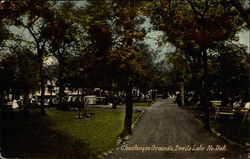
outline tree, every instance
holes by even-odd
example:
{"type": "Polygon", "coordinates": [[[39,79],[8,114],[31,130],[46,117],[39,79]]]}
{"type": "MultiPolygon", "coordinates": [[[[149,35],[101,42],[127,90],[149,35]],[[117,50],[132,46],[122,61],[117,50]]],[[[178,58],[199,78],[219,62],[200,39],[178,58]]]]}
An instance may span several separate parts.
{"type": "Polygon", "coordinates": [[[77,26],[76,28],[76,23],[73,19],[74,12],[74,3],[66,2],[68,3],[61,3],[58,7],[54,9],[54,13],[55,17],[52,25],[49,26],[52,27],[47,29],[51,30],[49,35],[48,36],[50,47],[51,53],[52,51],[52,56],[56,57],[56,58],[58,62],[58,74],[59,96],[59,105],[62,105],[62,100],[64,93],[67,75],[69,72],[66,71],[67,66],[67,60],[69,56],[73,56],[73,54],[69,52],[76,52],[75,47],[77,47],[78,43],[77,42],[77,36],[75,35],[79,34],[79,31],[77,26]]]}
{"type": "Polygon", "coordinates": [[[185,1],[179,1],[159,2],[155,2],[151,13],[151,21],[157,29],[164,31],[165,35],[165,40],[170,42],[180,49],[184,51],[186,55],[197,57],[202,70],[201,89],[202,87],[201,98],[201,105],[203,106],[205,115],[204,120],[204,127],[208,130],[210,130],[209,119],[209,85],[210,81],[208,81],[208,51],[212,46],[217,45],[224,42],[229,39],[232,39],[236,33],[241,28],[242,22],[235,14],[235,10],[230,6],[226,7],[222,5],[218,5],[220,0],[211,2],[207,0],[202,1],[189,0],[185,1]],[[186,49],[191,47],[191,50],[186,49]]]}
{"type": "MultiPolygon", "coordinates": [[[[150,89],[156,89],[157,86],[153,83],[157,83],[160,84],[160,83],[157,79],[160,75],[162,73],[158,71],[161,70],[157,68],[157,51],[151,49],[150,46],[144,43],[138,43],[136,47],[137,47],[142,57],[142,60],[144,64],[143,68],[143,72],[145,72],[139,76],[135,82],[134,82],[136,87],[139,88],[140,92],[144,94],[144,101],[146,101],[146,97],[147,93],[150,89]],[[156,80],[158,81],[156,82],[155,82],[156,80]]],[[[139,97],[141,101],[141,97],[139,95],[139,97]]]]}
{"type": "Polygon", "coordinates": [[[24,99],[23,106],[24,109],[27,109],[28,102],[29,96],[30,93],[36,91],[38,88],[38,71],[37,58],[29,48],[17,45],[14,45],[9,47],[11,51],[7,54],[3,55],[3,58],[1,68],[2,68],[0,72],[2,77],[5,77],[1,84],[2,91],[6,91],[6,94],[8,97],[11,92],[12,94],[12,99],[14,98],[19,99],[19,95],[24,95],[24,99]]]}
{"type": "Polygon", "coordinates": [[[27,2],[16,2],[12,1],[10,2],[5,2],[1,3],[0,9],[1,15],[1,23],[5,23],[10,24],[17,26],[22,26],[27,29],[31,36],[33,37],[37,54],[38,55],[39,71],[40,80],[41,94],[41,114],[45,116],[44,99],[45,85],[44,76],[43,63],[43,59],[45,52],[45,45],[47,40],[44,38],[46,34],[43,29],[46,27],[47,21],[52,20],[52,13],[49,8],[49,4],[44,2],[45,1],[27,2]],[[39,25],[38,28],[34,27],[35,25],[39,25]]]}
{"type": "Polygon", "coordinates": [[[212,66],[210,69],[210,74],[211,88],[212,86],[214,92],[216,93],[218,92],[222,92],[222,103],[225,107],[229,102],[232,102],[236,96],[240,96],[244,101],[248,100],[249,93],[248,91],[249,87],[248,83],[249,79],[249,74],[246,72],[249,70],[248,55],[245,47],[240,45],[231,43],[228,43],[221,46],[220,46],[214,50],[215,52],[213,58],[209,58],[211,59],[212,66]],[[230,101],[229,100],[229,99],[233,99],[230,101]]]}
{"type": "Polygon", "coordinates": [[[5,25],[2,23],[0,23],[0,47],[3,47],[4,43],[4,41],[9,39],[11,35],[9,32],[9,30],[7,30],[5,25]]]}
{"type": "Polygon", "coordinates": [[[4,103],[5,97],[6,95],[8,99],[10,97],[8,96],[11,91],[13,92],[13,82],[10,81],[13,81],[15,79],[16,67],[16,60],[14,56],[6,55],[1,55],[0,66],[0,76],[5,78],[0,78],[0,90],[1,100],[1,104],[4,103]]]}
{"type": "Polygon", "coordinates": [[[184,97],[185,99],[184,90],[184,85],[185,85],[191,80],[190,71],[190,64],[183,53],[179,51],[179,52],[177,51],[166,55],[166,63],[169,73],[169,77],[173,83],[178,83],[178,85],[180,92],[180,97],[179,102],[178,100],[180,106],[184,106],[185,102],[184,97]]]}
{"type": "Polygon", "coordinates": [[[38,1],[34,2],[20,2],[22,3],[14,2],[4,2],[4,7],[3,11],[7,12],[4,14],[7,20],[4,20],[16,26],[21,26],[27,30],[32,38],[33,38],[34,46],[35,49],[38,57],[39,69],[40,84],[41,94],[41,114],[44,115],[46,114],[44,104],[45,85],[43,60],[45,56],[47,51],[46,49],[46,45],[48,41],[48,38],[53,31],[59,29],[59,25],[56,25],[54,21],[54,14],[50,7],[51,7],[50,3],[47,3],[43,1],[38,1]]]}
{"type": "Polygon", "coordinates": [[[138,13],[137,10],[139,3],[131,2],[92,2],[82,11],[88,13],[82,15],[85,22],[82,22],[89,36],[89,42],[86,49],[87,53],[86,56],[89,56],[90,69],[93,65],[96,70],[101,74],[91,73],[93,80],[98,79],[102,84],[109,85],[117,85],[117,88],[125,89],[126,95],[126,112],[124,124],[124,130],[123,135],[127,135],[132,133],[131,127],[132,121],[132,115],[133,111],[132,106],[132,88],[139,74],[142,74],[143,70],[143,62],[139,50],[135,47],[135,43],[144,37],[145,33],[140,30],[139,25],[143,22],[137,17],[138,13]],[[97,15],[95,11],[97,11],[97,15]]]}
{"type": "MultiPolygon", "coordinates": [[[[3,49],[5,44],[5,40],[8,40],[9,39],[11,35],[7,29],[6,28],[4,24],[0,23],[0,49],[1,47],[0,56],[0,61],[2,64],[2,54],[4,54],[6,50],[7,49],[3,49]]],[[[0,89],[0,105],[1,105],[4,99],[4,92],[6,85],[4,84],[0,84],[1,86],[0,88],[4,88],[2,89],[0,89]]],[[[5,80],[1,78],[0,81],[0,83],[5,83],[5,80]]],[[[3,77],[5,76],[0,76],[3,77]]],[[[6,77],[8,77],[7,75],[6,77]]]]}
{"type": "Polygon", "coordinates": [[[109,60],[115,69],[116,68],[117,75],[121,76],[119,79],[123,78],[123,80],[118,83],[125,85],[126,99],[126,108],[124,126],[123,135],[128,135],[132,133],[132,129],[131,129],[133,109],[132,100],[132,89],[138,76],[142,75],[144,72],[143,68],[144,64],[142,60],[142,57],[139,51],[135,46],[136,42],[142,40],[146,33],[139,27],[143,20],[138,15],[138,9],[141,3],[139,2],[130,1],[128,2],[117,2],[114,7],[113,11],[115,15],[114,24],[115,24],[114,29],[115,30],[114,35],[119,37],[115,39],[115,50],[111,52],[109,60]]]}
{"type": "Polygon", "coordinates": [[[112,4],[111,2],[92,2],[87,3],[86,5],[76,9],[75,15],[77,20],[76,24],[80,27],[80,34],[78,46],[78,54],[74,60],[78,62],[74,63],[79,65],[77,72],[74,70],[72,70],[72,75],[75,77],[71,77],[71,79],[75,78],[73,83],[74,87],[83,88],[93,89],[96,87],[104,88],[109,90],[112,86],[112,79],[108,75],[110,71],[107,67],[107,58],[108,54],[111,50],[112,44],[112,37],[110,27],[111,12],[110,8],[112,4]]]}
{"type": "Polygon", "coordinates": [[[245,4],[248,3],[244,0],[240,1],[241,0],[230,0],[229,2],[237,9],[241,16],[245,21],[246,22],[249,29],[250,29],[250,8],[246,9],[243,7],[245,5],[249,7],[250,4],[245,4]]]}
{"type": "Polygon", "coordinates": [[[47,85],[48,91],[50,93],[51,99],[54,91],[55,93],[54,89],[56,85],[55,84],[56,78],[58,75],[57,76],[58,72],[58,66],[55,64],[50,64],[52,65],[45,66],[45,80],[51,82],[49,83],[51,84],[47,85]]]}

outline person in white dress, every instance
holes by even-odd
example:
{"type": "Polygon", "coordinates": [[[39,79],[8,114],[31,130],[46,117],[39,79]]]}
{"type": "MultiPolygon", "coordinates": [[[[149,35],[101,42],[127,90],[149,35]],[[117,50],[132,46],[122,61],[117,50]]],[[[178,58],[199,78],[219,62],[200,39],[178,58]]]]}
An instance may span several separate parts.
{"type": "Polygon", "coordinates": [[[244,107],[245,108],[250,109],[250,102],[247,102],[244,107]]]}
{"type": "Polygon", "coordinates": [[[16,99],[14,99],[12,105],[12,109],[16,109],[20,107],[19,106],[16,99]]]}

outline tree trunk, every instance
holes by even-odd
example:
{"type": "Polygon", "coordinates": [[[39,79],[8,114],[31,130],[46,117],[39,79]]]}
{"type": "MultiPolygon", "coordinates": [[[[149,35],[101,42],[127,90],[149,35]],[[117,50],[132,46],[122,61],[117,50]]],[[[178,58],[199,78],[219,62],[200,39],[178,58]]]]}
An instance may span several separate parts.
{"type": "Polygon", "coordinates": [[[22,107],[20,104],[20,109],[21,107],[20,111],[23,116],[29,116],[30,114],[28,109],[29,99],[29,90],[26,90],[24,93],[24,99],[22,107]]]}
{"type": "Polygon", "coordinates": [[[152,102],[155,102],[156,100],[156,92],[154,88],[152,91],[152,102]]]}
{"type": "Polygon", "coordinates": [[[138,100],[138,102],[141,102],[141,93],[139,89],[137,92],[138,100]]]}
{"type": "MultiPolygon", "coordinates": [[[[129,74],[128,77],[128,82],[126,90],[126,109],[124,125],[123,136],[124,136],[132,134],[132,119],[133,111],[132,94],[132,85],[129,80],[129,74]]],[[[134,3],[133,1],[128,1],[130,2],[125,2],[126,5],[129,4],[129,14],[128,12],[129,17],[129,21],[133,21],[135,17],[134,3]]],[[[131,38],[127,38],[126,41],[126,46],[133,46],[133,39],[131,38]]],[[[128,30],[131,34],[135,28],[134,29],[134,25],[130,25],[128,28],[128,30]]],[[[129,68],[128,67],[128,71],[130,75],[130,71],[131,72],[129,68]]]]}
{"type": "Polygon", "coordinates": [[[0,91],[0,107],[1,105],[1,108],[5,101],[4,98],[4,92],[2,91],[0,91]]]}
{"type": "Polygon", "coordinates": [[[23,108],[23,109],[27,110],[27,109],[29,102],[29,91],[27,91],[29,90],[25,91],[24,95],[23,108]]]}
{"type": "Polygon", "coordinates": [[[64,87],[63,76],[63,70],[62,66],[63,68],[62,60],[59,56],[58,61],[59,59],[59,71],[58,75],[59,89],[59,107],[63,106],[62,105],[62,102],[65,89],[64,87]]]}
{"type": "MultiPolygon", "coordinates": [[[[250,83],[248,83],[247,95],[247,99],[250,100],[250,83]]],[[[248,65],[248,81],[250,81],[250,65],[248,65]]],[[[249,64],[250,62],[250,56],[248,53],[247,60],[249,64]]]]}
{"type": "Polygon", "coordinates": [[[81,100],[83,105],[81,106],[84,108],[85,108],[85,104],[84,95],[85,95],[84,88],[81,88],[82,93],[81,96],[81,100]]]}
{"type": "Polygon", "coordinates": [[[61,80],[59,77],[59,107],[63,106],[62,105],[63,96],[64,92],[64,88],[61,80]]]}
{"type": "Polygon", "coordinates": [[[116,109],[117,107],[117,97],[114,92],[113,94],[112,92],[112,109],[116,109]]]}
{"type": "Polygon", "coordinates": [[[126,105],[125,120],[124,125],[123,136],[130,135],[132,134],[132,127],[131,129],[132,123],[133,108],[132,99],[132,85],[130,84],[129,83],[126,89],[126,105]]]}
{"type": "MultiPolygon", "coordinates": [[[[192,97],[192,102],[197,102],[199,100],[200,90],[200,85],[196,83],[199,83],[198,76],[198,71],[197,67],[198,67],[196,63],[195,67],[192,68],[192,75],[191,73],[192,77],[192,81],[194,82],[190,83],[193,85],[193,89],[194,93],[192,97]]],[[[195,59],[194,60],[195,62],[195,59]]]]}
{"type": "Polygon", "coordinates": [[[52,99],[53,95],[53,89],[54,85],[53,87],[53,82],[54,81],[50,80],[50,86],[51,84],[50,88],[51,86],[50,91],[50,99],[52,99]]]}
{"type": "Polygon", "coordinates": [[[117,97],[113,97],[112,105],[112,109],[116,109],[117,107],[117,102],[115,101],[117,101],[116,98],[117,97]]]}
{"type": "Polygon", "coordinates": [[[39,70],[40,82],[41,96],[40,107],[41,111],[41,115],[46,115],[46,113],[44,103],[45,97],[44,99],[45,93],[45,81],[44,76],[43,61],[43,54],[41,50],[39,51],[38,49],[39,64],[39,70]]]}
{"type": "Polygon", "coordinates": [[[78,98],[77,103],[77,107],[81,109],[81,105],[80,100],[81,97],[80,92],[80,88],[78,88],[77,91],[77,100],[78,98]]]}
{"type": "Polygon", "coordinates": [[[144,102],[146,102],[146,92],[144,95],[144,102]]]}
{"type": "Polygon", "coordinates": [[[204,109],[204,128],[209,131],[211,131],[210,125],[209,112],[209,107],[210,103],[209,105],[210,99],[209,94],[208,71],[208,65],[207,50],[205,49],[202,50],[203,56],[202,54],[203,64],[203,86],[202,101],[204,102],[202,102],[204,109]]]}
{"type": "Polygon", "coordinates": [[[226,107],[228,104],[228,91],[227,86],[226,82],[225,84],[226,80],[224,77],[223,80],[224,78],[223,82],[223,86],[222,84],[223,88],[222,91],[223,89],[222,93],[223,93],[221,97],[221,103],[222,101],[221,105],[224,107],[226,107]]]}
{"type": "Polygon", "coordinates": [[[181,105],[179,106],[184,106],[185,103],[184,98],[184,82],[180,82],[180,93],[181,101],[181,105]]]}

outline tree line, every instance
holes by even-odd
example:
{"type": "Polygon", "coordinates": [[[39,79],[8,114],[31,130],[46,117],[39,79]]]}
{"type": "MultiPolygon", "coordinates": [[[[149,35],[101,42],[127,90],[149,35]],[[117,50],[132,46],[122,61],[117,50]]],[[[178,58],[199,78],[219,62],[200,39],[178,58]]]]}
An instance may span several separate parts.
{"type": "Polygon", "coordinates": [[[205,128],[209,130],[209,104],[211,91],[224,91],[223,103],[227,103],[227,98],[241,91],[245,97],[249,97],[248,91],[249,87],[242,87],[242,82],[248,83],[250,73],[245,73],[249,67],[249,56],[245,47],[235,43],[236,33],[243,29],[249,28],[249,17],[244,15],[249,11],[244,8],[244,1],[213,0],[157,1],[148,2],[142,1],[114,1],[48,2],[39,0],[30,2],[10,1],[0,3],[0,16],[1,20],[0,27],[0,44],[2,48],[0,59],[0,86],[1,102],[6,94],[24,95],[24,106],[27,102],[29,94],[37,90],[41,90],[41,114],[46,115],[44,104],[45,86],[46,79],[56,78],[59,89],[59,104],[61,104],[64,92],[66,87],[78,89],[83,88],[93,88],[98,87],[115,92],[121,90],[126,92],[126,112],[124,126],[124,136],[132,133],[131,126],[133,109],[132,98],[132,88],[136,87],[145,92],[150,89],[160,87],[167,91],[172,92],[184,87],[194,93],[204,109],[205,114],[204,123],[205,128]],[[149,18],[153,30],[163,31],[159,43],[170,43],[176,48],[175,52],[167,54],[163,62],[159,63],[154,62],[155,53],[143,41],[149,31],[141,26],[149,18]],[[51,56],[55,57],[57,65],[48,69],[44,61],[51,56]],[[9,30],[13,25],[23,31],[23,35],[14,34],[9,30]]]}

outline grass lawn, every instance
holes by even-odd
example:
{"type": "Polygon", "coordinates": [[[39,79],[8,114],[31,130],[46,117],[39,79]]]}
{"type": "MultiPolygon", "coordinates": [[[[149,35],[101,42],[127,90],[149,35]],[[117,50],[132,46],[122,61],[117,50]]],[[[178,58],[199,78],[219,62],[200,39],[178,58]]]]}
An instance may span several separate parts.
{"type": "MultiPolygon", "coordinates": [[[[241,124],[242,118],[242,117],[234,119],[235,118],[226,117],[222,117],[215,121],[212,117],[210,120],[211,128],[213,128],[224,136],[228,138],[228,139],[238,143],[250,143],[250,137],[249,139],[250,129],[250,124],[249,120],[247,123],[247,121],[243,124],[241,124]]],[[[200,116],[203,112],[200,108],[199,110],[196,106],[187,106],[183,107],[180,108],[184,109],[189,110],[193,112],[198,119],[202,120],[200,116]]]]}
{"type": "MultiPolygon", "coordinates": [[[[2,150],[1,149],[2,156],[8,157],[31,158],[87,158],[94,157],[99,154],[110,150],[116,147],[118,137],[122,131],[124,118],[124,111],[100,109],[90,109],[87,111],[95,114],[94,118],[88,119],[74,119],[77,112],[61,111],[49,109],[48,108],[46,117],[41,117],[38,110],[32,110],[31,116],[27,117],[22,116],[17,112],[2,112],[2,132],[1,136],[2,150]]],[[[135,112],[133,120],[140,114],[135,112]]]]}

